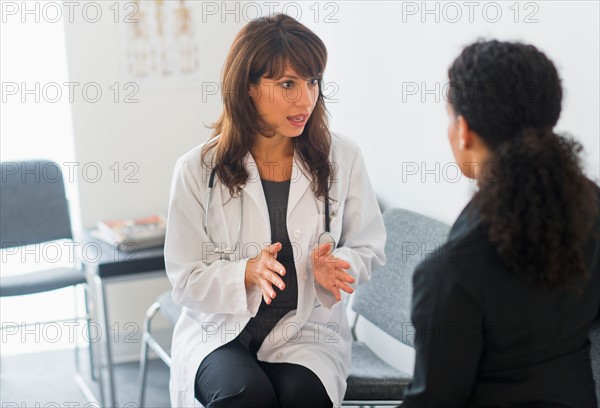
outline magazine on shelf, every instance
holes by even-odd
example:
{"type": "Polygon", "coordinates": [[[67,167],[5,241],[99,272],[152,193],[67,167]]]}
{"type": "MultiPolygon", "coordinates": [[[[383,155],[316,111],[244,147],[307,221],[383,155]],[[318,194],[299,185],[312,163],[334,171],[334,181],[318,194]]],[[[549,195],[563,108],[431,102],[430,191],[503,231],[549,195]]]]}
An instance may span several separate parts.
{"type": "Polygon", "coordinates": [[[110,221],[98,221],[96,229],[92,231],[92,235],[112,245],[116,244],[120,250],[130,252],[135,250],[162,246],[164,244],[166,228],[166,218],[161,215],[157,215],[142,218],[110,221]]]}

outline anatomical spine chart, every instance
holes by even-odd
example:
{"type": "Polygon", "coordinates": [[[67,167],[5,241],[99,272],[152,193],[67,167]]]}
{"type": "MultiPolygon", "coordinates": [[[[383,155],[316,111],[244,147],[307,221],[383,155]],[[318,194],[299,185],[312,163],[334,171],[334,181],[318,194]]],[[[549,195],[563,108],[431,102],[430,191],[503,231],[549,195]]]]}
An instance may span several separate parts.
{"type": "Polygon", "coordinates": [[[191,76],[199,72],[199,56],[197,40],[192,17],[192,10],[186,0],[172,1],[157,0],[149,1],[136,1],[128,2],[129,10],[125,11],[124,24],[126,40],[125,45],[125,65],[127,77],[133,80],[179,78],[191,76]]]}

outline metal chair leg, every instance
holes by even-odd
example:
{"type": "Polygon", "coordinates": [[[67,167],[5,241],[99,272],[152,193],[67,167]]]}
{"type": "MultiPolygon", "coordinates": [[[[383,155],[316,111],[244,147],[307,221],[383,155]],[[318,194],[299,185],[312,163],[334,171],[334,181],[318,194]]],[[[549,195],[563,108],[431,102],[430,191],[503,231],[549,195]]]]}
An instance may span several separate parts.
{"type": "MultiPolygon", "coordinates": [[[[92,345],[90,329],[91,318],[88,301],[87,292],[87,284],[82,284],[84,295],[84,302],[85,316],[80,318],[79,309],[79,305],[77,301],[77,286],[74,287],[75,291],[75,305],[77,321],[85,320],[87,324],[88,336],[88,348],[91,378],[93,381],[97,381],[94,368],[93,343],[92,345]]],[[[75,364],[76,366],[75,381],[81,391],[89,402],[99,404],[99,402],[86,381],[81,374],[81,366],[79,353],[80,349],[79,344],[79,336],[75,336],[75,364]]],[[[102,380],[99,382],[100,392],[102,392],[103,388],[102,380]]]]}
{"type": "Polygon", "coordinates": [[[147,375],[148,345],[148,342],[151,337],[150,333],[151,329],[151,322],[154,317],[160,308],[160,302],[155,302],[148,308],[144,322],[144,326],[142,338],[140,361],[139,383],[138,406],[143,408],[145,401],[145,390],[147,375]]]}
{"type": "Polygon", "coordinates": [[[91,317],[89,307],[89,301],[87,284],[83,286],[84,292],[84,303],[86,319],[86,326],[88,342],[88,349],[90,365],[90,374],[93,381],[97,380],[95,371],[93,349],[92,351],[93,344],[91,336],[91,317]]]}
{"type": "MultiPolygon", "coordinates": [[[[79,343],[79,339],[76,333],[74,340],[75,342],[74,352],[75,354],[75,364],[77,372],[80,372],[79,343]]],[[[74,294],[75,321],[78,324],[80,320],[79,317],[80,316],[79,305],[77,299],[77,287],[79,286],[73,286],[74,294]]]]}
{"type": "MultiPolygon", "coordinates": [[[[88,301],[87,289],[87,285],[82,284],[83,289],[85,314],[82,318],[77,317],[78,321],[81,319],[84,319],[86,323],[87,336],[88,342],[88,350],[90,366],[90,376],[93,381],[97,380],[95,371],[94,367],[93,344],[91,337],[91,332],[90,328],[91,322],[91,318],[88,301]]],[[[80,349],[79,344],[79,336],[75,336],[75,362],[77,371],[80,372],[80,358],[79,353],[80,349]]],[[[77,286],[75,286],[75,304],[76,316],[79,316],[79,303],[77,300],[77,286]]]]}

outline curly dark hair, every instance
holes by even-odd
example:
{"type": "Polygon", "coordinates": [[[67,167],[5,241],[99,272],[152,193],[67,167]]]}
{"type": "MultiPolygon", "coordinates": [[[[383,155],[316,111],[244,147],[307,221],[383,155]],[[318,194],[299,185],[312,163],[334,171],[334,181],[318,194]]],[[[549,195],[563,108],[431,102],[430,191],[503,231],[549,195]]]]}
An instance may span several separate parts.
{"type": "Polygon", "coordinates": [[[497,168],[496,177],[483,177],[479,182],[479,189],[473,200],[489,236],[504,263],[512,270],[545,287],[569,289],[590,275],[585,266],[582,248],[598,211],[595,186],[583,173],[579,156],[582,146],[571,137],[554,133],[553,129],[559,119],[562,99],[561,81],[553,62],[534,46],[520,43],[493,41],[478,41],[466,47],[450,67],[448,100],[457,116],[461,114],[471,129],[477,133],[492,153],[486,164],[497,168]]]}

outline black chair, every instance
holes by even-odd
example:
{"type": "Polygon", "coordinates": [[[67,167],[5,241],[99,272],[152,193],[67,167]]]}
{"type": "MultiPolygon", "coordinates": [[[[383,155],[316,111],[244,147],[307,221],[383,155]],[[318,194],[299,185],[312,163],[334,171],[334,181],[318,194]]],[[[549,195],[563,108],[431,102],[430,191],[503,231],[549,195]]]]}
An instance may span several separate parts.
{"type": "Polygon", "coordinates": [[[385,248],[386,260],[384,267],[375,271],[370,281],[358,287],[352,299],[351,308],[356,314],[352,329],[354,340],[352,346],[352,363],[343,405],[353,405],[368,406],[389,405],[396,406],[400,404],[406,387],[412,379],[411,375],[395,369],[380,358],[364,343],[357,339],[356,328],[359,319],[364,318],[405,345],[414,347],[414,330],[411,323],[412,277],[414,270],[426,254],[445,244],[449,230],[448,225],[419,214],[404,209],[390,209],[383,214],[387,235],[387,240],[385,248]]]}
{"type": "MultiPolygon", "coordinates": [[[[64,183],[60,167],[54,162],[42,160],[34,161],[8,162],[1,163],[0,214],[0,249],[4,250],[36,244],[43,244],[56,241],[73,239],[68,204],[65,194],[64,183]]],[[[55,320],[54,323],[78,320],[83,320],[87,322],[91,376],[95,380],[90,329],[90,318],[87,301],[87,292],[85,275],[78,266],[46,269],[42,271],[6,276],[0,274],[0,297],[30,295],[70,287],[83,286],[85,301],[85,315],[74,319],[55,320]]],[[[77,343],[75,348],[76,382],[88,399],[96,400],[81,375],[79,356],[79,347],[77,343]]],[[[51,322],[35,322],[24,326],[45,324],[51,322]]]]}

